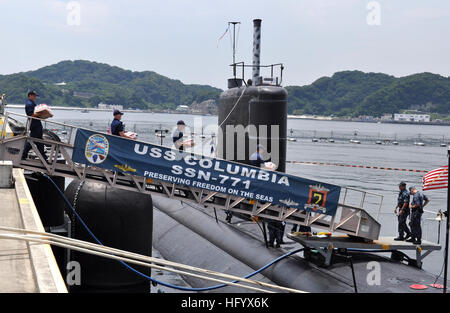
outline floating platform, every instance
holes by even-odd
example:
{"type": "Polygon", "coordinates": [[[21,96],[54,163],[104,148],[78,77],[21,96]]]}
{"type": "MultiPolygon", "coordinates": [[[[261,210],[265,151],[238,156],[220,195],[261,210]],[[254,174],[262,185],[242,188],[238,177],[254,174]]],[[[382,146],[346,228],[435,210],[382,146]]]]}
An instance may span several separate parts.
{"type": "MultiPolygon", "coordinates": [[[[50,245],[34,244],[18,240],[4,239],[0,239],[0,293],[68,293],[65,284],[58,267],[50,245]]],[[[0,190],[0,216],[1,226],[9,227],[22,228],[29,230],[44,231],[43,227],[29,190],[22,170],[18,169],[12,169],[12,164],[9,166],[5,161],[0,164],[2,168],[0,180],[5,183],[8,179],[1,179],[9,171],[13,180],[10,186],[3,186],[0,190]]]]}
{"type": "Polygon", "coordinates": [[[332,256],[335,249],[340,249],[348,251],[368,252],[372,253],[381,252],[392,252],[391,258],[398,261],[407,260],[409,265],[414,265],[421,268],[423,259],[434,251],[441,250],[441,246],[431,242],[422,240],[422,244],[418,245],[404,241],[395,241],[393,237],[381,237],[377,240],[374,240],[369,242],[360,240],[344,235],[339,236],[323,237],[296,235],[296,233],[292,233],[287,235],[288,238],[299,243],[306,248],[316,250],[325,258],[324,263],[325,267],[331,265],[332,261],[332,256]],[[416,259],[414,260],[407,257],[404,253],[404,251],[416,251],[416,259]]]}

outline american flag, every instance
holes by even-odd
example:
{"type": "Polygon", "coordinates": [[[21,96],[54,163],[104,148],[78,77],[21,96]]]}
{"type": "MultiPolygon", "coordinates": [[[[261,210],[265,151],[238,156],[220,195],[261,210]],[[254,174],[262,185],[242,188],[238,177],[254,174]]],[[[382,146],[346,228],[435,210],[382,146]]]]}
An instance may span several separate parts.
{"type": "Polygon", "coordinates": [[[433,170],[424,175],[422,180],[423,186],[423,191],[428,190],[439,189],[448,188],[448,166],[443,166],[441,167],[433,170]]]}

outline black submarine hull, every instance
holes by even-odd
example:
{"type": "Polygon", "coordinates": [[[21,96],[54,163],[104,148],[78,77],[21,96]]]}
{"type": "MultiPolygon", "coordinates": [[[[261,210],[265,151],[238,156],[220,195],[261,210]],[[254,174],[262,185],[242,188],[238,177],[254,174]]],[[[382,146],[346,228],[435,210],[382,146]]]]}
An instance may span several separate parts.
{"type": "MultiPolygon", "coordinates": [[[[218,209],[219,223],[216,222],[213,210],[160,197],[153,197],[154,211],[156,222],[153,229],[153,245],[165,259],[242,276],[249,274],[289,251],[282,249],[266,248],[261,233],[254,223],[240,221],[241,225],[224,223],[225,213],[218,209]]],[[[262,272],[256,279],[262,278],[267,281],[283,286],[313,293],[355,293],[351,269],[347,260],[338,260],[328,268],[318,266],[304,259],[300,253],[280,261],[262,272]]],[[[395,261],[383,256],[369,253],[353,253],[356,284],[358,292],[373,293],[397,293],[412,292],[411,284],[432,284],[435,280],[435,276],[420,269],[395,261]],[[379,271],[379,282],[377,278],[377,271],[379,271]]],[[[214,285],[210,282],[183,277],[192,287],[199,288],[214,285]]],[[[234,287],[227,287],[213,292],[247,292],[245,290],[234,287]]],[[[439,292],[438,289],[429,288],[420,292],[439,292]]],[[[298,249],[300,245],[291,243],[290,249],[298,249]]]]}

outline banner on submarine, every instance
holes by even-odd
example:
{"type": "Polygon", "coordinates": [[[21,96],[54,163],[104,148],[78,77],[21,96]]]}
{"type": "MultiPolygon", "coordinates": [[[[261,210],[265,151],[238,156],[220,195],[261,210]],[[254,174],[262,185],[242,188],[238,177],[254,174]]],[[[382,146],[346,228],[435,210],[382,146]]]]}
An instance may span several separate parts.
{"type": "Polygon", "coordinates": [[[167,182],[231,195],[264,202],[268,202],[290,208],[296,208],[300,211],[306,210],[331,215],[336,213],[341,188],[339,186],[323,183],[278,172],[266,170],[234,162],[187,153],[161,146],[94,132],[78,128],[74,144],[73,161],[105,169],[167,182]]]}

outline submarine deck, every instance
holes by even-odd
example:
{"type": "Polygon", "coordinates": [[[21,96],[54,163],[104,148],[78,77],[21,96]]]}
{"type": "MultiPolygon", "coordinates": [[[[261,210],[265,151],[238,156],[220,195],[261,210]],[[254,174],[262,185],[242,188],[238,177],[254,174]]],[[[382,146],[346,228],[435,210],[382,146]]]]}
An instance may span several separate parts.
{"type": "MultiPolygon", "coordinates": [[[[52,251],[49,245],[33,244],[25,241],[6,239],[0,239],[0,293],[66,293],[67,291],[62,277],[57,265],[52,251]]],[[[0,216],[1,226],[7,227],[22,228],[30,230],[44,231],[42,224],[25,180],[22,169],[13,169],[13,177],[15,181],[13,188],[0,188],[0,216]]]]}
{"type": "Polygon", "coordinates": [[[395,241],[393,237],[381,237],[377,240],[373,240],[372,242],[355,241],[350,237],[343,235],[344,236],[321,237],[311,237],[297,236],[293,234],[286,235],[291,239],[300,243],[313,244],[332,244],[336,248],[346,248],[365,249],[388,250],[415,250],[419,247],[423,250],[441,250],[441,246],[431,242],[423,240],[421,245],[417,245],[403,241],[395,241]]]}

